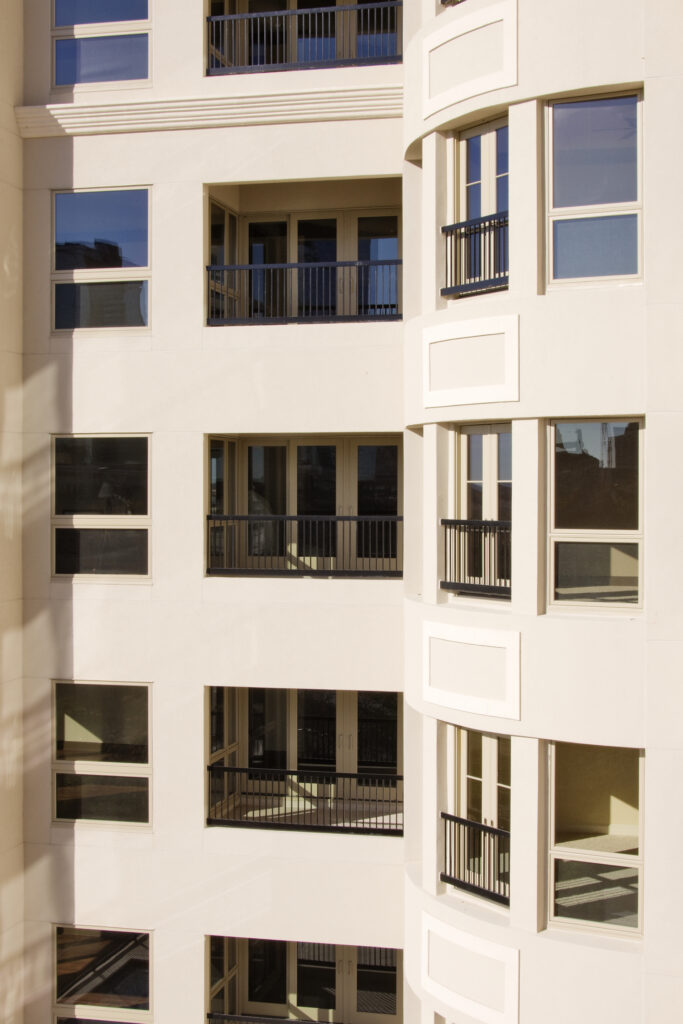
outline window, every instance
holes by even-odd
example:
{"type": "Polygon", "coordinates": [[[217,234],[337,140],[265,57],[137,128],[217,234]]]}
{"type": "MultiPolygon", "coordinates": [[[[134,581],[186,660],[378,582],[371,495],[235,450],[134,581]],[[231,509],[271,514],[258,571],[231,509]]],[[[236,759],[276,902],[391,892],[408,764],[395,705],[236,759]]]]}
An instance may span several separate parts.
{"type": "Polygon", "coordinates": [[[607,928],[636,930],[640,928],[640,879],[642,867],[640,793],[642,786],[642,759],[639,750],[558,743],[551,748],[552,793],[550,871],[550,916],[553,921],[577,922],[607,928]]]}
{"type": "MultiPolygon", "coordinates": [[[[81,1018],[83,1008],[93,1007],[97,1014],[106,1009],[122,1011],[113,1015],[115,1020],[123,1021],[132,1019],[125,1011],[150,1011],[150,934],[65,926],[57,926],[56,931],[56,989],[57,1019],[60,1024],[67,1024],[77,1014],[81,1018]]],[[[133,1015],[136,1021],[142,1019],[139,1012],[133,1015]]]]}
{"type": "Polygon", "coordinates": [[[401,953],[397,949],[249,938],[241,939],[210,936],[208,943],[210,982],[210,1012],[284,1019],[294,1016],[298,1019],[340,1021],[346,1024],[397,1024],[402,1019],[401,998],[401,953]]]}
{"type": "Polygon", "coordinates": [[[147,79],[149,71],[149,43],[148,0],[54,0],[54,84],[59,87],[72,86],[78,84],[112,82],[147,79]]]}
{"type": "Polygon", "coordinates": [[[56,575],[101,574],[138,576],[148,574],[148,437],[55,437],[54,442],[54,571],[56,575]]]}
{"type": "Polygon", "coordinates": [[[639,151],[639,102],[637,96],[619,96],[553,104],[550,109],[551,166],[550,197],[550,240],[551,278],[555,280],[634,276],[639,273],[640,194],[639,151]]]}
{"type": "Polygon", "coordinates": [[[511,737],[485,734],[448,725],[447,736],[447,759],[450,769],[447,782],[449,813],[442,813],[445,830],[444,869],[440,879],[460,889],[505,905],[509,904],[510,888],[511,737]]]}
{"type": "Polygon", "coordinates": [[[639,602],[640,546],[642,542],[640,499],[640,424],[636,420],[604,421],[560,421],[552,428],[551,519],[551,561],[552,599],[558,602],[595,602],[633,605],[639,602]]]}
{"type": "Polygon", "coordinates": [[[54,330],[113,328],[139,328],[148,326],[149,254],[148,250],[149,220],[147,188],[56,193],[54,199],[54,252],[53,261],[54,303],[54,330]]]}
{"type": "Polygon", "coordinates": [[[54,737],[53,770],[55,801],[54,812],[56,820],[77,820],[144,823],[149,821],[150,760],[149,751],[149,687],[142,685],[60,682],[54,683],[54,737]]]}
{"type": "Polygon", "coordinates": [[[509,174],[508,151],[508,127],[505,122],[497,121],[462,133],[452,144],[451,156],[452,170],[450,175],[455,185],[451,204],[456,222],[443,228],[446,241],[446,284],[440,293],[454,297],[484,291],[506,288],[508,284],[508,184],[509,174]]]}

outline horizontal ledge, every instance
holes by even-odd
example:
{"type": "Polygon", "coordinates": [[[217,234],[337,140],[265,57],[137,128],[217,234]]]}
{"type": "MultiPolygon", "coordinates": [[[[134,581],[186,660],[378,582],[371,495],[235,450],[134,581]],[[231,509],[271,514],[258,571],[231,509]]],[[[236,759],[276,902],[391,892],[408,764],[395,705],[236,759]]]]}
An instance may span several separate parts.
{"type": "Polygon", "coordinates": [[[509,906],[510,901],[509,897],[494,893],[454,878],[448,875],[444,872],[440,872],[440,880],[449,884],[456,888],[461,889],[505,906],[509,906]]]}
{"type": "Polygon", "coordinates": [[[506,598],[510,598],[511,594],[511,587],[462,583],[458,583],[450,581],[440,581],[440,588],[444,590],[475,594],[480,594],[483,596],[494,596],[506,598]]]}
{"type": "Polygon", "coordinates": [[[207,827],[229,827],[271,830],[282,830],[302,832],[310,832],[344,834],[351,835],[374,835],[391,836],[399,838],[403,837],[403,828],[388,829],[376,828],[366,828],[350,826],[322,826],[239,820],[226,820],[214,818],[207,818],[207,827]]]}

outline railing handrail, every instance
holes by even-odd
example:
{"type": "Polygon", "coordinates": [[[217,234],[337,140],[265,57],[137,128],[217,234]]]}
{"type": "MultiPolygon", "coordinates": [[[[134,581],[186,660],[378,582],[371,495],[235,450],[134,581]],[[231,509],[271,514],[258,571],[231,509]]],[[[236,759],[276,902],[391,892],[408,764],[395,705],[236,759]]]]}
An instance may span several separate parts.
{"type": "Polygon", "coordinates": [[[222,265],[206,265],[206,271],[251,271],[318,268],[333,269],[348,267],[362,268],[367,267],[394,266],[402,266],[402,259],[398,258],[376,260],[336,261],[292,262],[222,265]]]}
{"type": "Polygon", "coordinates": [[[509,831],[477,822],[442,811],[441,816],[442,819],[473,828],[474,830],[493,835],[497,835],[505,838],[509,838],[511,834],[509,831]]]}
{"type": "Polygon", "coordinates": [[[471,219],[444,226],[441,229],[442,233],[446,233],[455,231],[459,229],[470,227],[476,227],[491,222],[500,221],[501,224],[508,220],[509,211],[499,211],[501,212],[491,214],[481,217],[471,219]]]}
{"type": "Polygon", "coordinates": [[[259,1016],[239,1014],[229,1014],[213,1011],[207,1013],[207,1021],[213,1021],[230,1022],[230,1024],[291,1024],[291,1018],[285,1018],[278,1016],[259,1016]]]}
{"type": "Polygon", "coordinates": [[[301,521],[312,522],[328,522],[332,523],[341,522],[403,522],[403,515],[384,515],[362,516],[340,515],[314,515],[306,514],[298,515],[261,513],[247,514],[231,514],[227,513],[221,514],[209,513],[206,519],[210,521],[232,521],[259,522],[267,520],[288,521],[297,522],[301,521]]]}
{"type": "Polygon", "coordinates": [[[264,11],[256,13],[246,13],[229,15],[207,16],[206,20],[208,23],[217,22],[244,21],[252,19],[263,19],[267,17],[296,17],[301,15],[334,14],[341,12],[364,11],[375,9],[388,9],[402,7],[402,0],[382,0],[382,2],[355,4],[340,6],[329,6],[325,7],[275,11],[264,11]]]}
{"type": "Polygon", "coordinates": [[[488,519],[475,520],[473,519],[451,519],[441,518],[440,524],[446,526],[484,526],[492,528],[511,528],[511,521],[507,521],[488,519]]]}
{"type": "Polygon", "coordinates": [[[350,779],[354,780],[371,778],[381,780],[385,779],[395,782],[404,782],[404,776],[390,771],[380,771],[374,770],[352,773],[331,771],[327,769],[308,768],[304,769],[288,769],[253,767],[244,768],[218,764],[210,764],[206,766],[208,772],[219,771],[226,773],[236,773],[254,775],[260,774],[272,776],[302,776],[306,778],[311,777],[316,780],[322,777],[333,779],[350,779]]]}

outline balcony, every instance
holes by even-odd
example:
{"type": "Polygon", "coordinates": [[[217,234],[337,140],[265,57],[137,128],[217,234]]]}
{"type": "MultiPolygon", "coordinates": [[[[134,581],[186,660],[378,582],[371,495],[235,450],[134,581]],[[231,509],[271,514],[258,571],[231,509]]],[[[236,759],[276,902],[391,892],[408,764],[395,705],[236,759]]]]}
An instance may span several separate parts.
{"type": "Polygon", "coordinates": [[[230,515],[209,514],[207,518],[208,530],[207,575],[311,576],[361,578],[400,578],[402,573],[403,516],[230,515]]]}
{"type": "Polygon", "coordinates": [[[441,880],[453,886],[507,906],[510,899],[510,832],[442,812],[441,817],[444,822],[445,844],[445,868],[440,875],[441,880]]]}
{"type": "Polygon", "coordinates": [[[380,3],[364,3],[345,6],[320,6],[300,9],[245,13],[207,18],[208,32],[208,75],[238,74],[299,69],[400,63],[402,58],[402,3],[397,0],[386,0],[380,3]]]}
{"type": "Polygon", "coordinates": [[[511,521],[442,519],[441,524],[444,528],[445,553],[444,564],[444,577],[440,585],[442,589],[460,593],[509,598],[511,594],[511,521]]]}
{"type": "Polygon", "coordinates": [[[508,213],[505,211],[443,227],[446,245],[446,285],[440,290],[443,296],[457,298],[480,293],[508,289],[508,213]]]}
{"type": "Polygon", "coordinates": [[[395,692],[272,689],[268,688],[213,687],[210,691],[210,745],[208,763],[208,825],[398,836],[403,834],[403,777],[400,773],[401,702],[395,692]]]}
{"type": "Polygon", "coordinates": [[[399,320],[401,316],[399,296],[401,259],[278,264],[208,266],[208,326],[228,325],[399,320]]]}

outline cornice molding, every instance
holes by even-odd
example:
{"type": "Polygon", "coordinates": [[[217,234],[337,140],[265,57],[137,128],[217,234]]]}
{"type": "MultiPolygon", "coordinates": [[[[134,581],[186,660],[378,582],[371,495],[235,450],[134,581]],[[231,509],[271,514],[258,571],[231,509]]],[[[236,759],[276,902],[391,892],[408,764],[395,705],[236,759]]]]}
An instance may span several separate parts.
{"type": "Polygon", "coordinates": [[[217,98],[211,97],[125,102],[113,104],[54,104],[16,108],[16,118],[22,138],[32,138],[178,130],[338,120],[349,120],[402,117],[403,91],[401,85],[379,85],[362,88],[340,88],[311,92],[267,93],[217,98]]]}

